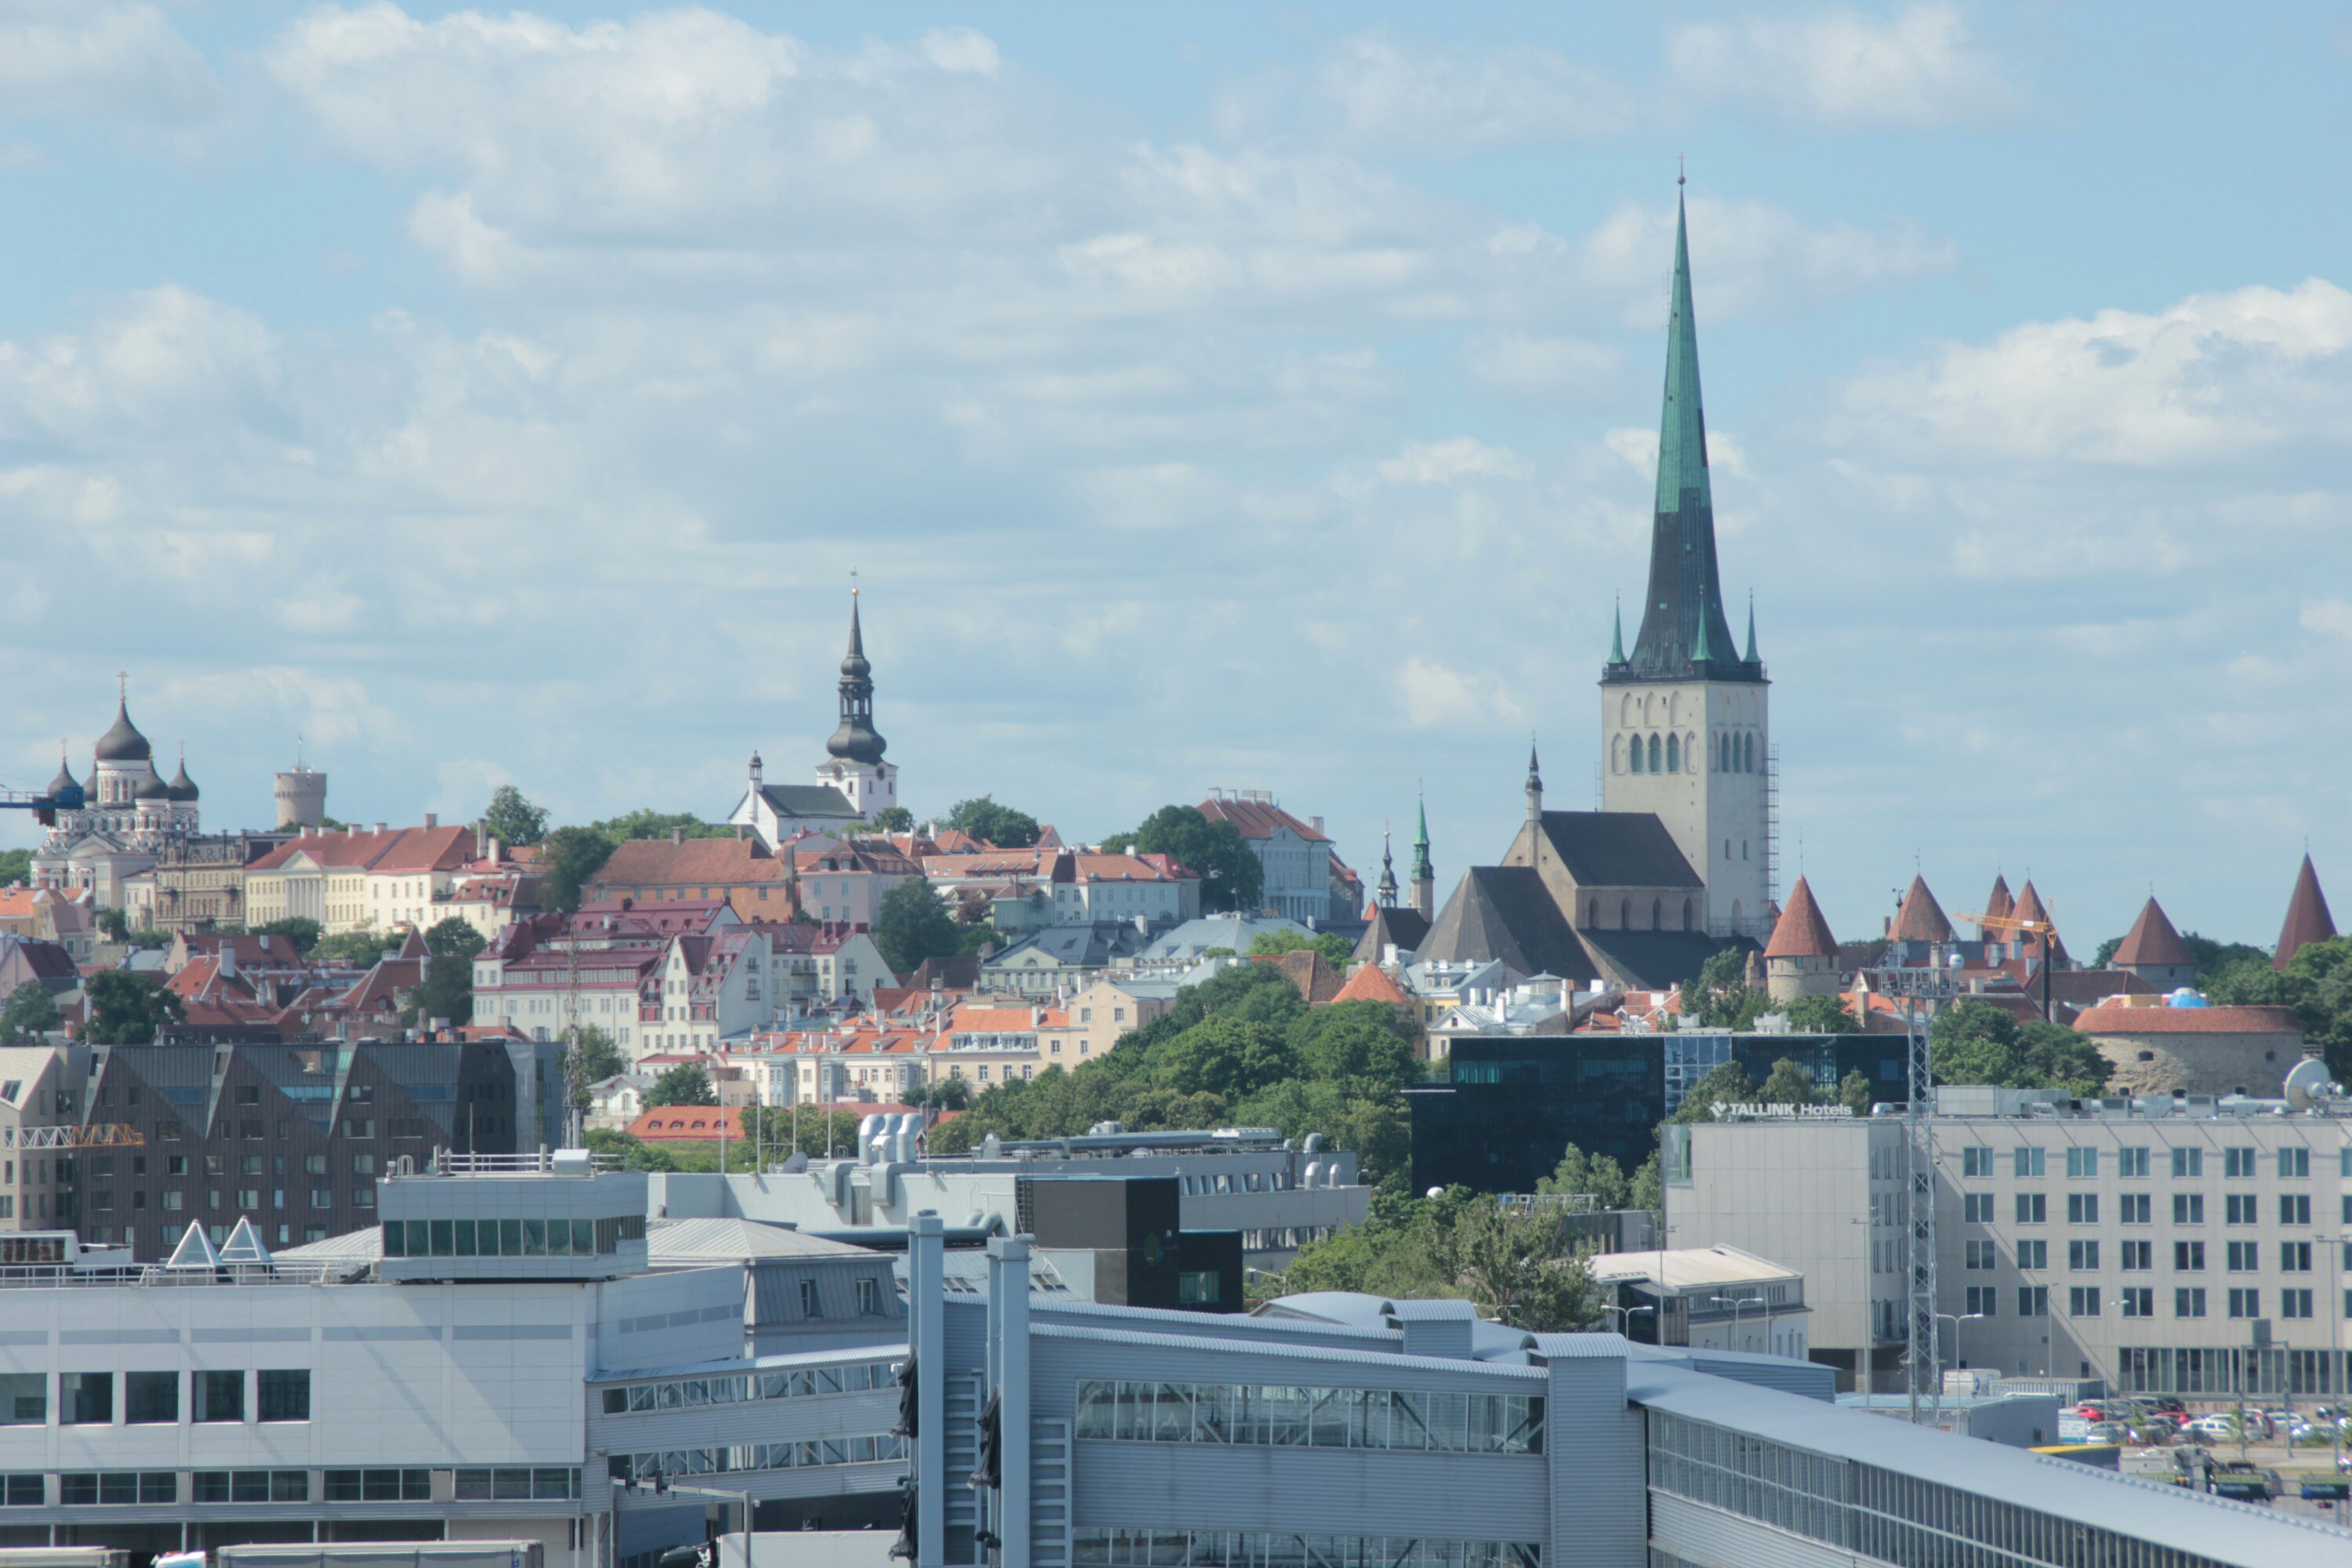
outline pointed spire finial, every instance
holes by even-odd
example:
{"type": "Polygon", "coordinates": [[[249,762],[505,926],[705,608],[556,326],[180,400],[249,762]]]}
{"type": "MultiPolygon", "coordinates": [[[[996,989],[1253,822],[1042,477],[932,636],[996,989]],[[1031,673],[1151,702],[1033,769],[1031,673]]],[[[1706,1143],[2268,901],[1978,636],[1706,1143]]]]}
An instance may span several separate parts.
{"type": "Polygon", "coordinates": [[[1713,613],[1712,599],[1702,591],[1698,616],[1699,630],[1690,656],[1694,664],[1706,664],[1714,658],[1709,632],[1713,613]]]}
{"type": "Polygon", "coordinates": [[[1622,665],[1625,661],[1622,632],[1622,595],[1616,600],[1612,614],[1612,640],[1610,662],[1613,665],[1622,665]]]}
{"type": "Polygon", "coordinates": [[[1678,169],[1677,184],[1680,188],[1686,184],[1686,156],[1678,153],[1677,157],[1678,169]]]}
{"type": "Polygon", "coordinates": [[[1744,662],[1753,665],[1760,662],[1757,649],[1754,599],[1752,588],[1748,596],[1748,621],[1744,662]]]}

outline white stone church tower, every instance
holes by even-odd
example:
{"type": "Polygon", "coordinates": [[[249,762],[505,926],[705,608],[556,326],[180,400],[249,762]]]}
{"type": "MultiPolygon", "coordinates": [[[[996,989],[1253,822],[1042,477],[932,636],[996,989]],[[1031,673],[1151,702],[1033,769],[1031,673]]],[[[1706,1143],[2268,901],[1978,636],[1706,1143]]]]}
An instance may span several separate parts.
{"type": "Polygon", "coordinates": [[[1756,649],[1752,607],[1744,651],[1736,646],[1724,610],[1718,573],[1685,224],[1679,213],[1649,582],[1634,647],[1627,656],[1620,621],[1601,678],[1603,810],[1656,815],[1706,887],[1705,927],[1711,935],[1766,937],[1775,892],[1768,680],[1756,649]]]}

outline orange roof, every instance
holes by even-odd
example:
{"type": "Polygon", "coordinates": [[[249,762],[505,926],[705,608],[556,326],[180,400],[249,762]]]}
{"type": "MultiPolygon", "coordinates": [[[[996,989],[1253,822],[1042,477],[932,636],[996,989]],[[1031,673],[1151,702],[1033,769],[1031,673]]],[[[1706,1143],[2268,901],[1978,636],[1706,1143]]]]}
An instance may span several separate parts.
{"type": "Polygon", "coordinates": [[[1948,942],[1954,939],[1954,930],[1921,876],[1916,876],[1888,931],[1889,941],[1916,942],[1948,942]]]}
{"type": "Polygon", "coordinates": [[[1375,963],[1361,963],[1332,999],[1335,1003],[1364,1000],[1383,1002],[1401,1006],[1411,1006],[1411,1001],[1391,977],[1375,963]]]}
{"type": "Polygon", "coordinates": [[[596,889],[779,882],[788,876],[787,868],[754,839],[730,837],[697,837],[678,842],[665,838],[629,839],[617,846],[589,881],[596,889]]]}
{"type": "Polygon", "coordinates": [[[1038,1027],[1058,1027],[1066,1026],[1066,1014],[1057,1009],[1045,1008],[1041,1018],[1030,1006],[1013,1007],[967,1004],[955,1009],[948,1026],[949,1029],[995,1032],[1005,1032],[1038,1027]]]}
{"type": "Polygon", "coordinates": [[[2293,1009],[2282,1006],[2256,1005],[2185,1007],[2104,1005],[2085,1009],[2075,1020],[2074,1028],[2085,1034],[2138,1035],[2143,1034],[2301,1034],[2300,1021],[2293,1009]]]}
{"type": "Polygon", "coordinates": [[[635,1119],[625,1130],[628,1134],[645,1141],[717,1140],[722,1133],[732,1140],[743,1137],[742,1107],[671,1106],[646,1110],[635,1119]]]}
{"type": "Polygon", "coordinates": [[[1298,949],[1275,956],[1258,956],[1254,962],[1273,964],[1279,968],[1308,1004],[1318,1005],[1336,1000],[1344,987],[1341,973],[1318,952],[1312,949],[1298,949]]]}
{"type": "Polygon", "coordinates": [[[1218,797],[1202,802],[1196,808],[1208,821],[1230,821],[1244,838],[1265,838],[1285,826],[1306,842],[1330,843],[1328,837],[1269,800],[1261,801],[1218,797]]]}
{"type": "Polygon", "coordinates": [[[2195,959],[2154,897],[2150,897],[2110,961],[2115,967],[2194,966],[2195,959]]]}
{"type": "Polygon", "coordinates": [[[2302,946],[2336,938],[2336,931],[2312,860],[2307,853],[2302,861],[2273,958],[2273,967],[2284,968],[2302,946]]]}
{"type": "Polygon", "coordinates": [[[1790,893],[1789,901],[1774,928],[1764,954],[1765,958],[1834,958],[1838,947],[1804,877],[1801,875],[1790,893]]]}
{"type": "Polygon", "coordinates": [[[301,855],[321,867],[333,868],[412,871],[454,867],[473,857],[472,829],[463,826],[375,830],[348,830],[309,833],[299,836],[255,862],[247,873],[278,870],[301,855]]]}
{"type": "Polygon", "coordinates": [[[0,889],[0,919],[29,919],[37,912],[37,897],[35,889],[20,886],[0,889]]]}

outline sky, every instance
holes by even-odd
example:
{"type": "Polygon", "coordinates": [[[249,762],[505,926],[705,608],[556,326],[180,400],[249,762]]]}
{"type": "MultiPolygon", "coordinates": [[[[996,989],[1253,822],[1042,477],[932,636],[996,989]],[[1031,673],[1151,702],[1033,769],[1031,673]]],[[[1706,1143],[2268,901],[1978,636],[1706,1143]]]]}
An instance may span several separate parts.
{"type": "Polygon", "coordinates": [[[880,728],[919,816],[984,791],[1088,839],[1217,786],[1270,789],[1368,873],[1424,790],[1442,891],[1509,842],[1532,733],[1556,808],[1593,805],[1601,660],[1646,566],[1677,167],[1683,166],[1726,597],[1754,611],[1771,679],[1784,847],[1842,937],[1873,934],[1916,868],[1956,914],[2031,873],[2078,951],[2122,931],[2152,889],[2181,927],[2267,944],[2304,850],[2352,899],[2352,259],[2340,181],[2352,111],[2352,28],[2332,6],[1553,5],[624,8],[0,0],[0,631],[12,673],[0,781],[36,788],[110,722],[118,670],[164,765],[183,743],[211,827],[268,825],[271,774],[302,750],[346,820],[470,817],[506,782],[572,821],[646,806],[724,815],[757,748],[772,781],[808,776],[831,730],[852,571],[861,584],[880,728]]]}

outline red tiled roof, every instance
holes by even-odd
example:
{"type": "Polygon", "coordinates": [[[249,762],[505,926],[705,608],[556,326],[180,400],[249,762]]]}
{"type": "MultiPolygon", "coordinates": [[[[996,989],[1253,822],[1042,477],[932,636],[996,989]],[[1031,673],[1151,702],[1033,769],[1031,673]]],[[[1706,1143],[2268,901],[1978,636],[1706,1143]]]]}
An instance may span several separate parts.
{"type": "Polygon", "coordinates": [[[365,831],[351,830],[311,833],[297,837],[253,863],[247,872],[279,870],[300,855],[325,868],[406,872],[452,868],[474,857],[472,828],[436,826],[365,831]]]}
{"type": "Polygon", "coordinates": [[[2194,966],[2195,959],[2154,897],[2150,897],[2110,961],[2115,967],[2194,966]]]}
{"type": "Polygon", "coordinates": [[[1320,952],[1310,949],[1299,949],[1276,956],[1259,956],[1254,962],[1276,964],[1310,1005],[1318,1005],[1335,1001],[1345,987],[1341,974],[1320,952]]]}
{"type": "MultiPolygon", "coordinates": [[[[2014,916],[2015,903],[2003,875],[1997,872],[1995,881],[1986,901],[1983,912],[1995,920],[2005,920],[2014,916]]],[[[1998,927],[1980,928],[1980,937],[1986,940],[1998,940],[2000,933],[1998,927]]]]}
{"type": "Polygon", "coordinates": [[[1953,928],[1922,877],[1916,876],[1887,933],[1891,941],[1915,942],[1948,942],[1955,937],[1953,928]]]}
{"type": "Polygon", "coordinates": [[[644,1111],[627,1126],[626,1133],[645,1141],[717,1140],[723,1131],[728,1139],[743,1138],[742,1107],[667,1106],[644,1111]]]}
{"type": "Polygon", "coordinates": [[[2302,946],[2334,939],[2337,933],[2309,854],[2303,858],[2273,958],[2273,967],[2284,969],[2302,946]]]}
{"type": "Polygon", "coordinates": [[[1329,843],[1328,837],[1272,802],[1214,798],[1200,803],[1197,808],[1209,821],[1230,821],[1244,838],[1266,838],[1286,826],[1299,837],[1309,842],[1329,843]]]}
{"type": "Polygon", "coordinates": [[[1076,880],[1156,882],[1172,881],[1173,878],[1143,857],[1126,854],[1080,854],[1075,856],[1076,880]]]}
{"type": "Polygon", "coordinates": [[[1376,963],[1366,963],[1360,965],[1334,998],[1333,1002],[1348,1002],[1362,1000],[1380,1001],[1401,1006],[1411,1006],[1410,1000],[1391,977],[1376,963]]]}
{"type": "Polygon", "coordinates": [[[690,838],[677,843],[667,838],[631,839],[619,844],[589,880],[595,889],[685,886],[715,886],[779,882],[787,879],[787,868],[755,839],[730,837],[690,838]]]}
{"type": "Polygon", "coordinates": [[[2284,1006],[2248,1005],[2192,1007],[2101,1005],[2084,1010],[2077,1017],[2074,1026],[2082,1033],[2097,1035],[2182,1034],[2292,1034],[2301,1037],[2300,1021],[2293,1009],[2284,1006]]]}
{"type": "Polygon", "coordinates": [[[1790,893],[1789,900],[1772,931],[1764,956],[1768,958],[1835,958],[1838,947],[1804,877],[1801,875],[1790,893]]]}

